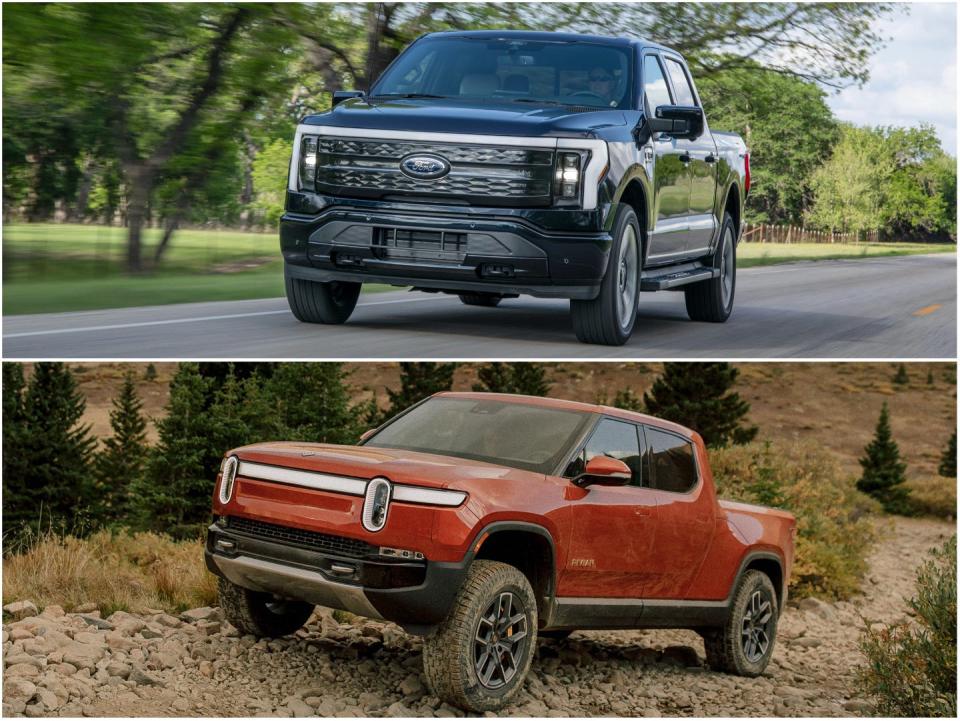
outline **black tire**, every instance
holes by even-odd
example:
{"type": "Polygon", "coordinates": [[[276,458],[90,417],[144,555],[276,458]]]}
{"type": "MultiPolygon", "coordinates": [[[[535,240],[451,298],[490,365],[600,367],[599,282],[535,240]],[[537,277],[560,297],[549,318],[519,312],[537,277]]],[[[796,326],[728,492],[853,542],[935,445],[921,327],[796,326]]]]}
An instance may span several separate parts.
{"type": "Polygon", "coordinates": [[[570,629],[562,629],[560,630],[545,630],[538,631],[538,637],[558,641],[566,640],[574,631],[570,629]]]}
{"type": "Polygon", "coordinates": [[[272,638],[290,635],[302,627],[310,617],[314,609],[314,605],[303,602],[288,600],[278,600],[271,594],[255,592],[241,587],[219,576],[218,585],[220,605],[227,620],[243,634],[272,638]]]}
{"type": "Polygon", "coordinates": [[[285,276],[286,294],[289,306],[294,316],[301,322],[329,324],[342,324],[350,317],[357,303],[362,284],[355,282],[345,282],[341,281],[323,282],[312,281],[285,276]]]}
{"type": "Polygon", "coordinates": [[[492,307],[497,307],[503,298],[501,295],[492,293],[463,293],[458,295],[462,303],[469,306],[492,307]]]}
{"type": "Polygon", "coordinates": [[[732,313],[736,286],[736,227],[731,216],[725,213],[718,246],[712,260],[713,267],[721,269],[721,274],[716,278],[691,284],[684,288],[687,313],[691,320],[707,322],[725,322],[732,313]]]}
{"type": "Polygon", "coordinates": [[[626,343],[632,332],[636,320],[642,264],[642,249],[641,234],[636,214],[630,206],[623,204],[619,207],[612,234],[614,238],[606,271],[597,297],[591,300],[571,300],[570,305],[574,331],[578,339],[585,343],[620,346],[626,343]]]}
{"type": "Polygon", "coordinates": [[[750,570],[743,575],[734,596],[730,617],[722,628],[702,631],[707,663],[712,669],[748,677],[758,676],[765,670],[772,656],[775,643],[779,613],[777,597],[774,587],[768,576],[758,570],[750,570]],[[764,641],[758,642],[757,629],[762,632],[764,641]]]}
{"type": "Polygon", "coordinates": [[[423,658],[426,681],[433,694],[442,700],[467,711],[480,713],[499,709],[509,703],[522,687],[532,661],[536,643],[537,613],[536,600],[527,578],[515,567],[495,561],[479,560],[473,562],[448,614],[435,632],[424,640],[423,658]],[[505,616],[515,619],[511,626],[503,626],[500,612],[506,604],[506,595],[511,605],[505,616]],[[514,639],[504,644],[506,638],[514,639]]]}

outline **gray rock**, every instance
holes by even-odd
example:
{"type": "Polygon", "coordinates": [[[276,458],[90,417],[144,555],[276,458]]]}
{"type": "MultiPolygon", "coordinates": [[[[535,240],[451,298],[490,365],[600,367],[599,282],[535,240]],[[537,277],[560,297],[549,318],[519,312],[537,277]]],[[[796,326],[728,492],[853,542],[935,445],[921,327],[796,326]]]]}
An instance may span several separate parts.
{"type": "Polygon", "coordinates": [[[215,620],[218,616],[219,610],[211,607],[201,607],[199,608],[191,609],[180,614],[181,619],[190,623],[194,623],[198,621],[207,620],[215,620]]]}
{"type": "Polygon", "coordinates": [[[183,622],[173,616],[165,613],[155,615],[152,620],[164,626],[171,628],[178,628],[183,625],[183,622]]]}
{"type": "Polygon", "coordinates": [[[290,711],[294,717],[300,718],[312,716],[314,715],[314,709],[302,699],[298,697],[294,697],[287,702],[286,706],[290,711]]]}
{"type": "Polygon", "coordinates": [[[38,609],[32,601],[26,600],[11,603],[2,607],[3,612],[10,614],[15,620],[19,620],[38,615],[38,609]]]}
{"type": "Polygon", "coordinates": [[[36,666],[38,668],[43,668],[46,664],[44,659],[42,660],[26,653],[12,653],[4,656],[4,664],[7,666],[11,666],[21,664],[28,664],[36,666]]]}
{"type": "Polygon", "coordinates": [[[26,705],[24,713],[26,717],[41,718],[48,715],[43,703],[41,702],[31,703],[26,705]]]}
{"type": "Polygon", "coordinates": [[[87,643],[73,642],[68,646],[64,647],[62,654],[62,658],[63,662],[71,664],[79,669],[93,669],[96,663],[104,657],[106,651],[105,646],[87,644],[87,643]]]}
{"type": "Polygon", "coordinates": [[[143,671],[136,667],[132,667],[129,676],[129,680],[133,681],[136,685],[151,686],[164,686],[165,684],[159,679],[143,671]]]}
{"type": "Polygon", "coordinates": [[[406,697],[419,697],[425,693],[425,689],[419,674],[409,674],[399,686],[400,692],[406,697]]]}
{"type": "Polygon", "coordinates": [[[59,618],[65,616],[65,611],[60,605],[52,604],[45,607],[40,616],[47,618],[59,618]]]}
{"type": "Polygon", "coordinates": [[[78,617],[89,625],[100,630],[110,631],[114,629],[114,625],[108,621],[92,615],[86,614],[82,614],[78,617]]]}
{"type": "Polygon", "coordinates": [[[218,634],[221,629],[221,624],[217,621],[201,621],[196,624],[196,627],[201,634],[208,636],[218,634]]]}
{"type": "Polygon", "coordinates": [[[162,633],[147,627],[140,631],[141,637],[145,639],[154,639],[163,637],[162,633]]]}
{"type": "Polygon", "coordinates": [[[799,608],[816,614],[825,620],[832,620],[835,616],[835,609],[829,604],[821,600],[814,597],[803,598],[799,603],[799,608]]]}
{"type": "Polygon", "coordinates": [[[96,603],[88,602],[77,606],[73,610],[74,613],[84,614],[88,614],[93,612],[98,611],[98,606],[96,603]]]}
{"type": "Polygon", "coordinates": [[[131,671],[131,667],[127,664],[116,661],[111,661],[106,665],[105,670],[109,676],[124,679],[129,678],[131,671]]]}
{"type": "Polygon", "coordinates": [[[18,677],[35,678],[39,676],[40,672],[39,668],[31,663],[17,663],[6,668],[4,672],[5,676],[14,677],[18,677]]]}
{"type": "Polygon", "coordinates": [[[821,639],[813,637],[804,637],[791,640],[789,645],[807,648],[815,648],[821,646],[823,642],[821,639]]]}
{"type": "Polygon", "coordinates": [[[874,705],[868,702],[860,699],[851,699],[843,704],[843,708],[849,712],[861,715],[866,715],[874,713],[874,705]]]}

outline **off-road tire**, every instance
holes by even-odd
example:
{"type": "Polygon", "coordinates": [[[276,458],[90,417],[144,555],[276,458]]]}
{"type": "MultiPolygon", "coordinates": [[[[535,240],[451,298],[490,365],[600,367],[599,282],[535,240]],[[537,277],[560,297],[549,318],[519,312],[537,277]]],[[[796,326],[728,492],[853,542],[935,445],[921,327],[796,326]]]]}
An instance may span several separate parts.
{"type": "Polygon", "coordinates": [[[750,570],[743,575],[734,596],[730,616],[722,628],[700,631],[704,641],[707,663],[711,669],[748,677],[758,676],[765,670],[773,653],[779,614],[777,596],[773,585],[768,576],[758,570],[750,570]],[[760,592],[769,603],[771,616],[768,628],[769,644],[762,656],[758,659],[751,661],[744,650],[743,631],[744,618],[752,597],[755,592],[760,592]]]}
{"type": "Polygon", "coordinates": [[[218,585],[220,605],[227,620],[243,634],[273,638],[289,635],[302,627],[310,617],[314,609],[312,604],[288,600],[278,600],[271,594],[255,592],[241,587],[219,576],[218,585]]]}
{"type": "Polygon", "coordinates": [[[712,267],[721,269],[721,275],[712,279],[690,284],[684,288],[687,313],[690,320],[706,322],[726,322],[733,310],[736,285],[736,226],[730,215],[725,213],[720,235],[720,241],[712,259],[712,267]],[[729,288],[725,290],[724,284],[729,280],[729,288]]]}
{"type": "Polygon", "coordinates": [[[528,580],[517,568],[504,563],[487,560],[478,560],[473,562],[448,614],[434,633],[424,639],[423,659],[426,681],[433,694],[442,700],[464,710],[480,713],[499,709],[509,703],[522,687],[530,667],[536,646],[537,609],[535,596],[528,580]],[[522,603],[527,635],[516,666],[516,672],[508,683],[497,689],[487,688],[481,683],[475,667],[475,643],[481,616],[500,594],[507,592],[514,594],[522,603]]]}
{"type": "Polygon", "coordinates": [[[573,327],[578,340],[584,343],[621,346],[629,339],[636,321],[643,253],[641,233],[636,214],[630,206],[621,203],[612,231],[613,241],[606,271],[596,298],[588,300],[571,299],[570,304],[573,327]],[[632,306],[621,319],[619,308],[619,298],[623,290],[622,280],[634,283],[632,306]],[[635,267],[621,276],[621,250],[627,241],[634,245],[635,267]],[[628,240],[632,230],[632,240],[628,240]]]}
{"type": "Polygon", "coordinates": [[[294,316],[301,322],[328,324],[342,324],[349,318],[356,306],[362,283],[341,281],[323,282],[312,281],[285,276],[286,295],[289,306],[294,316]]]}
{"type": "Polygon", "coordinates": [[[463,293],[458,295],[462,303],[469,306],[490,307],[497,307],[503,298],[501,295],[492,293],[463,293]]]}

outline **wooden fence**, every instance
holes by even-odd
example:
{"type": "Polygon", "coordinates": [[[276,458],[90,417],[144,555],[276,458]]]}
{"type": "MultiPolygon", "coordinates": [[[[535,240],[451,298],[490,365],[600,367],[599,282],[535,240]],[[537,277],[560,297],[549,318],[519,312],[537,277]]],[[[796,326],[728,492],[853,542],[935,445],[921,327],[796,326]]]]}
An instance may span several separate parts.
{"type": "Polygon", "coordinates": [[[848,232],[847,233],[815,230],[798,226],[766,224],[745,224],[742,238],[743,242],[772,243],[846,243],[879,242],[879,231],[848,232]]]}

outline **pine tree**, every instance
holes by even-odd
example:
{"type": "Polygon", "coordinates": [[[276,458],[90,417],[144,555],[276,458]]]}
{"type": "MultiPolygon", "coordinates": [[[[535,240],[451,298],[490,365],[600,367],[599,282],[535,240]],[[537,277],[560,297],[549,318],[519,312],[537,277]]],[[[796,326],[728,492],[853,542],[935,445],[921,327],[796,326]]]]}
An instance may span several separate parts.
{"type": "Polygon", "coordinates": [[[741,422],[749,411],[750,405],[732,390],[739,371],[726,362],[707,363],[665,363],[663,375],[657,378],[649,392],[644,394],[643,402],[647,412],[658,417],[673,421],[697,431],[707,445],[714,448],[747,443],[757,435],[757,426],[741,426],[741,422]]]}
{"type": "Polygon", "coordinates": [[[3,521],[6,530],[17,532],[28,526],[38,531],[51,527],[77,533],[90,531],[90,505],[94,499],[91,466],[95,441],[90,435],[90,427],[80,423],[85,409],[85,401],[69,368],[58,362],[41,362],[34,365],[34,372],[24,390],[22,369],[4,369],[4,427],[3,521]],[[6,417],[13,419],[12,435],[7,439],[6,417]]]}
{"type": "Polygon", "coordinates": [[[863,469],[863,475],[857,482],[857,489],[875,498],[883,505],[884,510],[890,513],[906,514],[910,512],[909,491],[905,486],[905,477],[906,464],[901,461],[899,449],[892,436],[887,403],[884,401],[873,439],[865,448],[865,455],[859,461],[863,469]]]}
{"type": "Polygon", "coordinates": [[[508,363],[492,362],[481,367],[478,371],[478,378],[479,382],[473,385],[473,390],[480,392],[510,393],[537,396],[547,396],[551,384],[546,379],[546,368],[540,363],[508,363]]]}
{"type": "Polygon", "coordinates": [[[899,366],[897,371],[892,380],[893,383],[899,385],[907,385],[909,382],[909,376],[906,367],[902,362],[899,366]]]}
{"type": "Polygon", "coordinates": [[[143,404],[137,392],[133,371],[126,372],[123,384],[118,395],[113,401],[113,409],[110,413],[110,421],[113,435],[103,441],[103,446],[96,458],[96,467],[98,510],[101,519],[108,524],[126,522],[130,507],[131,489],[140,479],[144,471],[148,451],[146,431],[146,421],[143,415],[143,404]]]}
{"type": "Polygon", "coordinates": [[[637,396],[631,388],[627,387],[617,391],[611,403],[608,398],[605,392],[597,396],[597,403],[600,405],[609,405],[618,408],[631,411],[640,412],[644,411],[643,401],[641,397],[637,396]]]}
{"type": "Polygon", "coordinates": [[[156,423],[160,440],[149,456],[146,471],[135,487],[133,500],[139,527],[182,537],[198,532],[209,513],[216,468],[222,454],[227,449],[215,447],[210,434],[215,421],[210,411],[212,400],[210,392],[211,381],[201,377],[196,363],[181,363],[170,384],[170,397],[165,409],[166,415],[156,423]]]}
{"type": "Polygon", "coordinates": [[[390,406],[381,417],[386,420],[436,392],[449,391],[452,387],[454,373],[456,369],[456,363],[416,362],[401,362],[400,366],[401,370],[401,387],[399,391],[387,390],[390,406]]]}
{"type": "Polygon", "coordinates": [[[934,377],[932,370],[928,370],[927,379],[926,381],[928,386],[933,386],[935,382],[934,377]]]}
{"type": "Polygon", "coordinates": [[[949,440],[947,445],[942,454],[940,464],[938,470],[939,475],[948,478],[957,478],[956,466],[957,456],[957,434],[955,430],[949,440]]]}
{"type": "Polygon", "coordinates": [[[273,423],[270,434],[278,438],[315,442],[353,444],[366,427],[366,404],[359,408],[350,405],[351,393],[347,383],[348,373],[340,362],[309,362],[305,363],[282,363],[277,365],[264,385],[265,402],[269,405],[273,423]]]}

